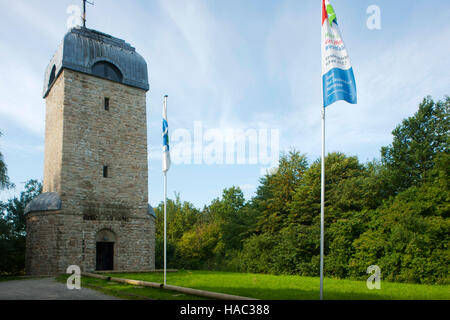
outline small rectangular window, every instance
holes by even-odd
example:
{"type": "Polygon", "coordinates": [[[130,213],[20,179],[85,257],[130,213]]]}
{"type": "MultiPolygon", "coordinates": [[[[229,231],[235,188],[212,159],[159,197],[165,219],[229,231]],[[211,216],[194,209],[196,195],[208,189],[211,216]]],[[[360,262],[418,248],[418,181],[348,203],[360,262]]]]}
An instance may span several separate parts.
{"type": "Polygon", "coordinates": [[[108,166],[103,166],[103,177],[106,178],[108,177],[108,166]]]}
{"type": "Polygon", "coordinates": [[[109,111],[109,105],[110,99],[105,97],[104,100],[104,109],[107,111],[109,111]]]}

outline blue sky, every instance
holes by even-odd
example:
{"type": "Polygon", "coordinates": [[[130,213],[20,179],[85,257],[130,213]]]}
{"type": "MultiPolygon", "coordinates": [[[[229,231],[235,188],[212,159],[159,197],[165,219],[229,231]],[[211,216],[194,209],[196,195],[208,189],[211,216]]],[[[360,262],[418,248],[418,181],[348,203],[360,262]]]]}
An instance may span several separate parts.
{"type": "MultiPolygon", "coordinates": [[[[169,94],[169,125],[171,132],[181,128],[193,133],[194,121],[201,121],[205,129],[278,129],[281,152],[294,148],[306,154],[311,162],[319,157],[321,145],[321,58],[320,47],[321,21],[321,0],[177,0],[127,1],[97,0],[94,6],[88,6],[88,27],[125,39],[147,60],[151,88],[147,95],[147,111],[149,154],[149,199],[153,206],[163,199],[163,176],[161,170],[161,117],[163,94],[169,94]]],[[[344,41],[351,58],[357,84],[358,105],[339,102],[327,108],[326,150],[355,155],[362,161],[378,158],[380,147],[391,143],[391,132],[402,119],[413,114],[422,98],[427,95],[439,100],[450,93],[450,23],[450,2],[446,0],[396,0],[333,0],[344,41]],[[365,26],[369,15],[365,12],[371,4],[381,8],[381,30],[370,30],[365,26]]],[[[4,135],[0,138],[0,149],[5,158],[11,179],[17,186],[16,190],[1,191],[0,200],[5,199],[22,190],[24,182],[31,178],[43,179],[45,103],[41,96],[45,68],[67,30],[67,7],[72,4],[81,6],[82,1],[74,0],[42,1],[0,0],[0,26],[2,41],[0,53],[0,129],[4,135]]],[[[261,176],[262,165],[175,164],[168,174],[168,195],[173,198],[174,192],[180,192],[181,198],[201,207],[220,195],[224,187],[241,186],[247,198],[251,198],[261,176]]]]}

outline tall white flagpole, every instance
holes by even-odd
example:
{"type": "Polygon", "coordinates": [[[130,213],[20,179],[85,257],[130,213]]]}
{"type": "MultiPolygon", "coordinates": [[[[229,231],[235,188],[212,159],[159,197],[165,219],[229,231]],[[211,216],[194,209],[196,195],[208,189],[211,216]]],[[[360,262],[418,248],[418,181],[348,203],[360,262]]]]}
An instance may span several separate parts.
{"type": "Polygon", "coordinates": [[[167,175],[165,171],[164,173],[164,285],[166,285],[166,239],[167,232],[166,215],[166,209],[167,189],[167,175]]]}
{"type": "MultiPolygon", "coordinates": [[[[324,251],[324,213],[325,191],[325,104],[323,104],[321,118],[322,116],[322,133],[321,168],[321,212],[320,221],[321,227],[320,225],[321,230],[320,237],[320,300],[323,300],[323,283],[324,251]]],[[[323,95],[323,83],[321,80],[321,91],[323,95]]]]}
{"type": "Polygon", "coordinates": [[[320,300],[323,300],[323,278],[324,256],[324,214],[325,192],[325,107],[323,107],[322,112],[322,141],[321,176],[321,215],[320,219],[321,227],[320,250],[320,300]]]}
{"type": "Polygon", "coordinates": [[[323,98],[322,121],[322,147],[321,170],[321,214],[320,218],[321,228],[320,251],[320,300],[323,300],[324,264],[324,239],[325,229],[324,225],[325,205],[325,108],[338,100],[342,100],[355,105],[357,102],[356,85],[352,67],[339,30],[336,20],[336,14],[329,0],[322,0],[322,90],[323,98]]]}
{"type": "MultiPolygon", "coordinates": [[[[320,300],[323,300],[323,257],[324,249],[323,251],[324,243],[324,214],[325,182],[325,167],[324,163],[325,159],[325,103],[323,103],[322,108],[322,115],[321,113],[322,121],[322,139],[321,162],[321,202],[320,225],[321,223],[320,230],[320,290],[320,300]]],[[[325,0],[321,0],[322,10],[322,20],[324,15],[325,5],[325,0]]],[[[321,92],[323,95],[323,81],[321,81],[321,92]]],[[[322,57],[322,69],[323,67],[323,55],[322,57]]],[[[322,42],[323,40],[323,29],[322,31],[322,42]]],[[[328,20],[324,22],[328,24],[328,20]]],[[[323,54],[323,46],[322,48],[322,56],[323,54]]],[[[323,27],[323,20],[322,22],[322,29],[323,27]]]]}
{"type": "MultiPolygon", "coordinates": [[[[166,285],[166,277],[167,257],[167,244],[166,246],[167,240],[167,221],[166,216],[167,196],[167,170],[164,170],[164,285],[166,285]]],[[[167,105],[167,95],[165,95],[164,98],[164,111],[166,111],[167,105]]]]}

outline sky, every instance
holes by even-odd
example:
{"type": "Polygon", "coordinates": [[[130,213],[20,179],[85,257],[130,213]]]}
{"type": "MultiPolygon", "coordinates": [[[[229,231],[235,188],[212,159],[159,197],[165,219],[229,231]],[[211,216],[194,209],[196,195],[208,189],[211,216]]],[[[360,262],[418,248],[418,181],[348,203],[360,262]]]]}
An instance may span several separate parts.
{"type": "MultiPolygon", "coordinates": [[[[149,202],[155,207],[163,198],[163,174],[161,170],[161,123],[163,96],[168,95],[168,116],[173,163],[168,173],[168,197],[173,198],[175,194],[201,208],[220,196],[225,187],[240,186],[248,200],[252,197],[264,172],[273,167],[278,153],[294,149],[306,154],[311,163],[321,156],[321,0],[131,0],[125,1],[95,0],[95,5],[87,7],[87,27],[125,39],[147,60],[150,88],[147,97],[147,107],[149,182],[149,202]],[[226,149],[235,132],[246,132],[252,137],[238,161],[237,149],[226,149]],[[221,147],[229,151],[229,155],[213,153],[221,147]],[[255,151],[267,150],[268,159],[255,151]]],[[[446,0],[333,0],[333,4],[344,41],[351,59],[357,85],[358,105],[336,102],[326,109],[326,152],[338,151],[357,157],[363,162],[380,158],[380,148],[391,143],[393,129],[405,118],[413,115],[422,99],[429,94],[437,101],[450,94],[450,23],[450,2],[446,0]],[[368,29],[367,22],[374,13],[366,11],[373,4],[380,9],[380,29],[368,29]]],[[[17,188],[0,192],[0,200],[4,200],[20,192],[28,179],[43,179],[45,111],[45,100],[41,97],[45,69],[68,29],[67,21],[72,15],[67,9],[72,5],[82,7],[82,1],[76,0],[0,0],[0,28],[1,32],[0,73],[0,148],[8,167],[8,173],[17,188]]]]}

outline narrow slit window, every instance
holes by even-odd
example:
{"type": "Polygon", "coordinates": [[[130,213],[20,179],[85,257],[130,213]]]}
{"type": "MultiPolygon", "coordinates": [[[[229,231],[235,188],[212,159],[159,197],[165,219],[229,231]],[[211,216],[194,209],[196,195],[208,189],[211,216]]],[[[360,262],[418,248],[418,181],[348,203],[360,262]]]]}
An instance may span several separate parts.
{"type": "Polygon", "coordinates": [[[106,111],[110,111],[109,110],[110,99],[106,97],[104,99],[104,108],[106,111]]]}
{"type": "Polygon", "coordinates": [[[103,177],[106,178],[108,177],[108,166],[103,166],[103,177]]]}

